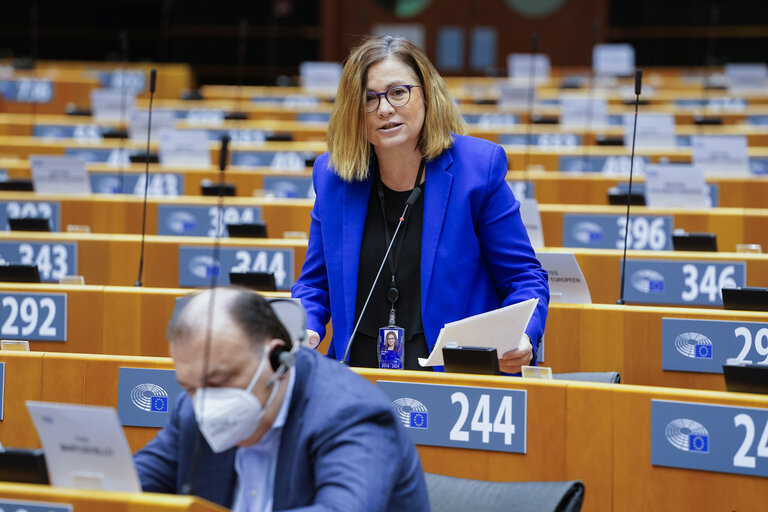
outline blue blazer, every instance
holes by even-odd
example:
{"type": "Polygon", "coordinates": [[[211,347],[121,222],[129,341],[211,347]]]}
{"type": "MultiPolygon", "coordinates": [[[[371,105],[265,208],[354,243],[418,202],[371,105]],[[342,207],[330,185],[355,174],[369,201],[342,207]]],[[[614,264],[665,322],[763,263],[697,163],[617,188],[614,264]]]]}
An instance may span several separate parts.
{"type": "MultiPolygon", "coordinates": [[[[429,503],[420,460],[410,437],[395,416],[390,401],[371,384],[334,361],[307,349],[301,349],[297,355],[295,383],[289,411],[283,430],[278,454],[273,495],[273,510],[340,511],[429,511],[429,503]]],[[[191,400],[182,392],[165,428],[133,457],[144,492],[179,493],[188,479],[193,457],[195,439],[199,434],[191,400]]],[[[229,508],[233,506],[237,482],[235,463],[236,448],[216,455],[201,437],[202,448],[194,490],[195,495],[229,508]]]]}
{"type": "MultiPolygon", "coordinates": [[[[549,298],[547,275],[536,258],[519,213],[520,205],[506,183],[507,159],[502,147],[486,140],[465,136],[455,136],[454,145],[426,165],[420,271],[422,321],[427,342],[431,351],[443,324],[533,298],[539,298],[538,306],[526,330],[534,346],[534,355],[544,330],[549,298]]],[[[360,251],[372,180],[345,182],[330,168],[327,153],[317,157],[312,175],[317,198],[311,213],[311,225],[306,259],[299,278],[292,288],[292,295],[300,299],[308,314],[308,327],[324,338],[326,324],[332,318],[333,336],[327,355],[341,359],[354,326],[360,251]]]]}

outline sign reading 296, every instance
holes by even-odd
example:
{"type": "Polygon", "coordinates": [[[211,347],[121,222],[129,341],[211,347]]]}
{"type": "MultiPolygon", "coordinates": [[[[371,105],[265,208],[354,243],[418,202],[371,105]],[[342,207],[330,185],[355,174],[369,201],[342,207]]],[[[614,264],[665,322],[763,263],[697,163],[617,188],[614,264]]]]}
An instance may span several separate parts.
{"type": "Polygon", "coordinates": [[[7,263],[13,263],[37,266],[42,281],[57,282],[60,278],[70,275],[75,275],[77,271],[77,245],[73,243],[57,243],[22,241],[0,242],[0,264],[7,263]]]}
{"type": "Polygon", "coordinates": [[[67,331],[67,298],[65,294],[36,293],[0,293],[0,336],[5,339],[14,339],[48,341],[66,341],[67,331]]]}

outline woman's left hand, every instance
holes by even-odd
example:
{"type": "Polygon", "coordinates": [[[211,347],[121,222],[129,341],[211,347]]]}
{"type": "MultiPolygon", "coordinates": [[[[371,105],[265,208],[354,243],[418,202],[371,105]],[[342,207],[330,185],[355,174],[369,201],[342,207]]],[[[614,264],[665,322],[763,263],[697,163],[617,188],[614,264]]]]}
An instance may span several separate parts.
{"type": "Polygon", "coordinates": [[[529,365],[533,358],[533,351],[531,341],[527,334],[523,334],[523,340],[521,345],[517,348],[504,353],[499,360],[499,364],[500,370],[506,373],[520,373],[522,365],[529,365]]]}

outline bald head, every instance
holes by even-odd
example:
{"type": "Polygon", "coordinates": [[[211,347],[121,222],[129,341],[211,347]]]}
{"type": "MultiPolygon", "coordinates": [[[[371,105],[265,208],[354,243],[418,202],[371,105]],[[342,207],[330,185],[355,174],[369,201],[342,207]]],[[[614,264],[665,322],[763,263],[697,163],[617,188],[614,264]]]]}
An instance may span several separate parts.
{"type": "Polygon", "coordinates": [[[202,338],[210,329],[212,343],[221,338],[231,336],[234,331],[240,331],[252,346],[256,346],[270,339],[281,339],[290,345],[290,336],[266,300],[256,293],[244,289],[223,287],[203,291],[191,295],[178,313],[171,321],[168,328],[168,339],[175,344],[202,338]]]}

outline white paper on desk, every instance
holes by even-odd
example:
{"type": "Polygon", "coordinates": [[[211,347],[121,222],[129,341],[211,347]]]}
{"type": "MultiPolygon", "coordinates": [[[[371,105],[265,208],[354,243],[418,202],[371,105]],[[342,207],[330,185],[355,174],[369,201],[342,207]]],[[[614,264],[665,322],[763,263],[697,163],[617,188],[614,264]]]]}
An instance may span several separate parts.
{"type": "Polygon", "coordinates": [[[447,343],[455,343],[461,346],[472,347],[483,347],[496,348],[499,356],[507,351],[520,347],[524,332],[538,303],[538,299],[530,299],[522,302],[446,324],[441,331],[434,347],[429,357],[418,359],[421,366],[438,366],[444,364],[442,349],[447,343]]]}
{"type": "Polygon", "coordinates": [[[127,440],[113,408],[70,404],[26,401],[26,405],[34,424],[43,447],[52,485],[57,487],[86,488],[127,492],[142,492],[127,440]]]}

